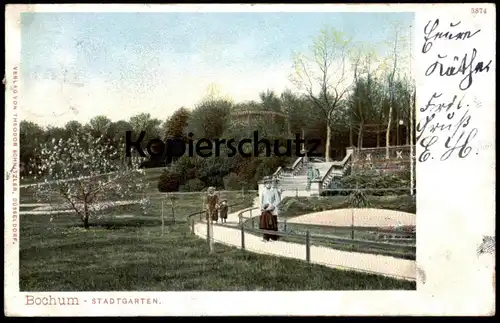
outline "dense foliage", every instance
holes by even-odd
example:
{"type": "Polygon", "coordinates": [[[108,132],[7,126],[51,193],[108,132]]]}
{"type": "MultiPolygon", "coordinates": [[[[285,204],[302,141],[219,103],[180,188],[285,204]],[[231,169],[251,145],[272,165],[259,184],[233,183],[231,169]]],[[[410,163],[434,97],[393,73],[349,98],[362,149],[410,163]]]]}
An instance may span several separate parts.
{"type": "Polygon", "coordinates": [[[359,188],[363,188],[364,194],[368,195],[379,196],[405,195],[409,194],[410,181],[411,177],[408,171],[385,173],[380,173],[365,171],[343,177],[333,181],[330,187],[331,191],[325,191],[321,194],[325,196],[333,196],[338,195],[345,196],[350,195],[351,191],[359,188]]]}
{"type": "MultiPolygon", "coordinates": [[[[70,121],[63,127],[53,127],[43,128],[29,121],[22,121],[20,127],[20,147],[21,177],[31,178],[40,172],[40,144],[53,141],[67,140],[77,133],[84,133],[94,138],[101,138],[123,155],[125,132],[132,131],[133,142],[137,140],[142,130],[146,133],[139,147],[147,154],[146,146],[151,139],[159,139],[165,142],[170,139],[177,139],[176,144],[168,144],[163,153],[139,159],[141,168],[166,167],[158,185],[160,191],[190,190],[211,186],[228,189],[256,189],[258,180],[295,159],[295,144],[292,144],[292,157],[264,156],[264,145],[259,146],[260,156],[244,157],[238,154],[231,157],[227,156],[228,150],[222,146],[219,157],[198,158],[188,156],[189,146],[204,138],[211,140],[219,138],[238,141],[245,138],[253,138],[254,131],[258,131],[259,137],[270,140],[272,145],[277,138],[283,147],[287,139],[295,139],[297,133],[307,139],[321,139],[322,144],[315,150],[328,158],[339,159],[345,157],[345,148],[349,146],[368,147],[409,144],[410,107],[415,91],[406,71],[400,70],[404,59],[402,50],[397,48],[403,41],[396,35],[401,30],[395,29],[394,52],[384,57],[375,57],[373,53],[352,43],[339,32],[325,28],[313,42],[312,53],[295,56],[291,80],[295,90],[287,89],[280,94],[270,90],[262,91],[258,100],[236,103],[227,98],[211,95],[206,97],[193,107],[181,107],[172,114],[166,113],[163,120],[152,117],[149,113],[141,113],[126,120],[112,121],[105,116],[96,116],[84,125],[76,121],[70,121]],[[337,68],[323,70],[321,66],[335,66],[349,62],[341,75],[335,72],[337,68]],[[325,56],[318,53],[332,53],[325,56]],[[181,157],[185,147],[185,155],[181,157]]],[[[392,187],[399,183],[397,178],[378,179],[376,183],[358,183],[362,186],[392,187]]],[[[336,184],[342,187],[352,187],[357,180],[349,177],[336,184]]],[[[127,165],[133,164],[129,157],[127,165]]],[[[306,149],[312,147],[306,143],[306,149]]],[[[248,144],[244,149],[251,149],[248,144]]]]}

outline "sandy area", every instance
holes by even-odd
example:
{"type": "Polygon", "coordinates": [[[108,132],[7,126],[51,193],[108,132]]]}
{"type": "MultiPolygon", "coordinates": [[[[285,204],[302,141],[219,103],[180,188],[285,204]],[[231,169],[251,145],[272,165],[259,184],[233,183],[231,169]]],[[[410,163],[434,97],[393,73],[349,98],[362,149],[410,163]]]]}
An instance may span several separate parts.
{"type": "Polygon", "coordinates": [[[307,214],[290,219],[286,222],[293,223],[312,224],[316,225],[337,226],[351,226],[352,217],[352,210],[354,213],[354,226],[377,227],[382,227],[400,225],[416,225],[416,218],[415,214],[391,210],[368,208],[364,208],[362,209],[345,209],[331,210],[307,214]]]}

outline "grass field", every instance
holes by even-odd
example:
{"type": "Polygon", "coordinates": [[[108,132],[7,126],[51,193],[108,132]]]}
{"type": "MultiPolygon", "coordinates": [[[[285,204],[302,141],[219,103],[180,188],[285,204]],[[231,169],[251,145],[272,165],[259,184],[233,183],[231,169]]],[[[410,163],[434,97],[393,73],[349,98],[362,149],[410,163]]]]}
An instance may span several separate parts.
{"type": "MultiPolygon", "coordinates": [[[[256,254],[221,245],[215,243],[215,253],[209,256],[206,241],[189,233],[188,225],[183,222],[186,215],[200,210],[199,195],[190,194],[178,202],[176,208],[176,223],[167,215],[165,234],[161,236],[161,209],[156,202],[147,215],[128,218],[107,217],[93,222],[90,230],[83,229],[77,217],[72,215],[57,215],[52,222],[46,215],[21,215],[20,264],[20,291],[175,291],[208,290],[213,291],[234,290],[415,290],[415,283],[392,279],[380,276],[333,269],[296,260],[256,254]]],[[[140,208],[136,205],[115,208],[108,214],[140,214],[140,208]]],[[[243,202],[241,208],[251,206],[254,196],[242,196],[239,192],[227,196],[230,200],[243,202]]]]}

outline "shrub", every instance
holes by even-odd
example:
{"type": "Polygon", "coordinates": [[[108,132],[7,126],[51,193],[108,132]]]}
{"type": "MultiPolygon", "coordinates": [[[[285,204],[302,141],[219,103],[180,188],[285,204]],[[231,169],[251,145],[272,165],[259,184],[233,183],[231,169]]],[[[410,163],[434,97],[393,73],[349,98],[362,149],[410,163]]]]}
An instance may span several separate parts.
{"type": "Polygon", "coordinates": [[[173,169],[168,169],[162,174],[160,176],[158,183],[158,190],[161,192],[174,192],[178,191],[182,178],[181,174],[180,174],[173,169]]]}
{"type": "Polygon", "coordinates": [[[292,211],[294,215],[300,214],[304,214],[319,211],[320,209],[316,209],[315,205],[311,203],[310,204],[307,200],[303,200],[298,198],[285,198],[280,204],[280,210],[283,214],[287,212],[292,211]]]}
{"type": "Polygon", "coordinates": [[[179,190],[185,192],[197,192],[202,191],[205,187],[205,183],[199,179],[196,178],[188,180],[185,184],[184,184],[179,187],[179,190]]]}
{"type": "Polygon", "coordinates": [[[175,171],[176,172],[181,175],[181,183],[184,183],[189,180],[196,178],[196,172],[199,167],[200,161],[195,157],[190,157],[186,155],[182,155],[184,156],[179,157],[172,166],[175,171]]]}
{"type": "Polygon", "coordinates": [[[198,175],[201,180],[208,186],[221,187],[223,186],[223,177],[230,173],[230,166],[229,159],[224,157],[217,157],[213,156],[208,158],[203,159],[199,169],[198,167],[198,175]]]}
{"type": "Polygon", "coordinates": [[[225,190],[240,190],[243,186],[244,188],[245,184],[243,180],[235,173],[230,173],[230,174],[224,177],[223,181],[225,190]]]}
{"type": "Polygon", "coordinates": [[[164,160],[156,159],[152,159],[145,161],[140,164],[139,168],[150,168],[165,167],[166,165],[166,164],[164,160]]]}
{"type": "Polygon", "coordinates": [[[406,195],[409,193],[410,185],[410,177],[408,171],[394,173],[382,174],[370,171],[366,171],[361,173],[345,176],[332,182],[331,188],[341,189],[340,190],[344,189],[347,191],[326,191],[321,194],[324,196],[334,196],[336,195],[345,196],[350,194],[352,189],[373,189],[365,192],[364,194],[376,196],[399,195],[406,195]],[[408,188],[408,190],[403,190],[400,188],[408,188]],[[380,188],[380,192],[376,190],[380,188]]]}
{"type": "MultiPolygon", "coordinates": [[[[329,197],[285,197],[280,204],[280,216],[289,217],[310,213],[328,210],[339,209],[347,209],[353,207],[352,197],[344,196],[333,196],[329,197]]],[[[392,210],[416,214],[416,203],[412,196],[403,196],[366,196],[366,198],[368,203],[362,203],[367,207],[392,210]]],[[[356,205],[362,206],[359,204],[353,204],[356,205]]]]}

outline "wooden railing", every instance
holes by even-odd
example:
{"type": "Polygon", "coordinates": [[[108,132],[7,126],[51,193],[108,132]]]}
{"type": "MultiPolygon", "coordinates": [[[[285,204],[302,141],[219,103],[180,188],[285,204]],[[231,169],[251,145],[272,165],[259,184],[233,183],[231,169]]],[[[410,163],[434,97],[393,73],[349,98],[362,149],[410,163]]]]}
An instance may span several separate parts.
{"type": "MultiPolygon", "coordinates": [[[[205,210],[201,210],[203,211],[199,211],[189,214],[187,217],[187,223],[189,224],[191,232],[192,233],[194,234],[194,227],[196,222],[199,221],[203,221],[203,216],[205,215],[206,216],[207,211],[205,210]]],[[[236,203],[228,205],[228,214],[232,213],[231,209],[236,206],[240,206],[244,204],[246,202],[238,202],[240,203],[236,203]]],[[[207,230],[209,225],[207,220],[207,230]]],[[[207,238],[208,240],[208,236],[207,234],[207,238]]]]}
{"type": "Polygon", "coordinates": [[[286,174],[295,175],[303,168],[304,164],[304,157],[298,157],[296,161],[292,164],[292,166],[288,168],[286,167],[278,167],[278,169],[273,173],[272,177],[275,178],[280,178],[284,175],[286,174]]]}
{"type": "Polygon", "coordinates": [[[364,148],[355,150],[354,155],[354,162],[371,160],[369,161],[383,161],[389,159],[389,160],[404,161],[410,161],[411,148],[408,144],[403,146],[391,146],[387,149],[386,147],[368,148],[364,148]],[[387,156],[387,152],[389,153],[387,156]]]}
{"type": "MultiPolygon", "coordinates": [[[[258,228],[258,221],[255,221],[260,215],[253,216],[252,213],[260,208],[253,207],[242,210],[238,213],[240,230],[241,230],[241,248],[245,250],[245,232],[261,235],[266,234],[274,235],[282,237],[290,237],[297,238],[304,241],[305,245],[305,260],[310,263],[310,255],[311,241],[316,240],[325,240],[335,245],[352,246],[359,248],[374,248],[382,250],[387,254],[402,255],[397,249],[404,250],[403,256],[414,260],[416,255],[416,244],[405,244],[390,242],[384,242],[371,240],[355,239],[353,234],[351,239],[329,235],[313,233],[308,230],[302,233],[295,233],[287,232],[287,226],[286,219],[284,219],[284,231],[273,231],[256,228],[256,222],[258,228]],[[243,216],[246,212],[250,216],[243,216]]],[[[354,227],[330,227],[337,228],[350,229],[356,231],[369,231],[378,234],[392,234],[406,236],[413,238],[415,237],[415,232],[400,232],[376,228],[354,227]]]]}

